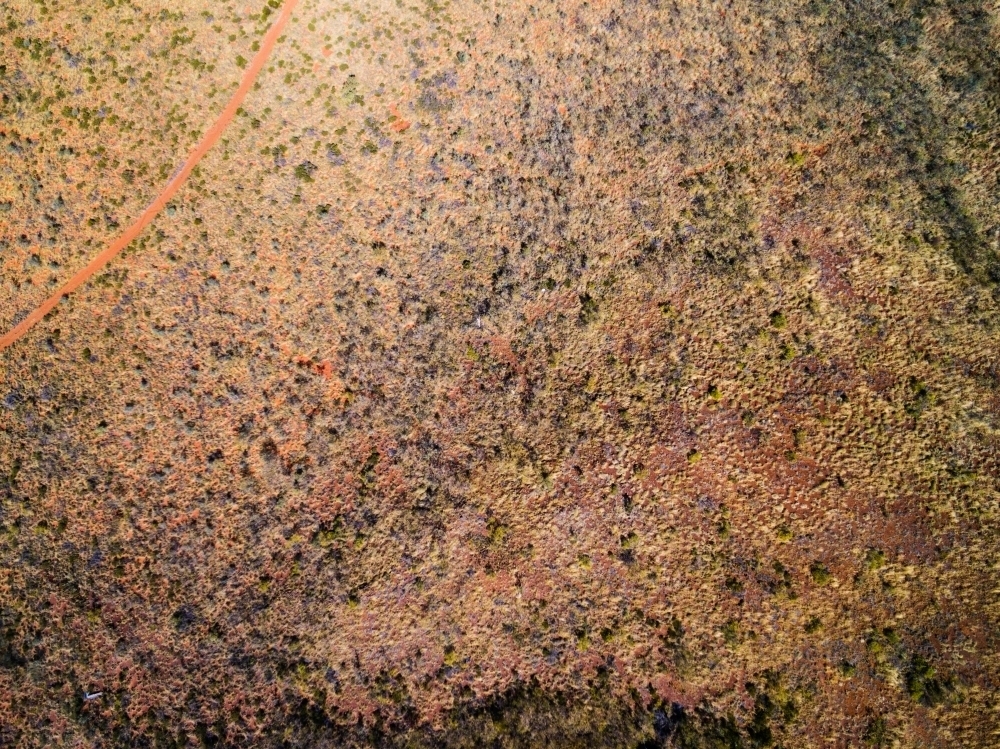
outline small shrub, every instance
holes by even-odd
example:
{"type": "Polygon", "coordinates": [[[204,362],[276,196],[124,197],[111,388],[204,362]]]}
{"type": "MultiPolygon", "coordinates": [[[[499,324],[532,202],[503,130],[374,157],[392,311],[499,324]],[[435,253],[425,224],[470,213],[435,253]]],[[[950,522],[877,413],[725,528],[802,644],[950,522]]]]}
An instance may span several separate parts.
{"type": "Polygon", "coordinates": [[[580,306],[581,304],[580,317],[581,321],[587,324],[596,319],[598,311],[598,303],[593,299],[589,293],[579,295],[580,306]]]}
{"type": "Polygon", "coordinates": [[[862,739],[865,746],[878,748],[889,746],[891,742],[891,734],[884,718],[880,717],[870,721],[864,732],[862,739]]]}
{"type": "Polygon", "coordinates": [[[872,548],[866,552],[865,565],[869,571],[873,571],[879,569],[885,565],[886,561],[884,553],[880,549],[872,548]]]}
{"type": "Polygon", "coordinates": [[[822,586],[827,584],[833,579],[828,568],[820,562],[816,561],[810,567],[810,574],[813,580],[817,585],[822,586]]]}
{"type": "Polygon", "coordinates": [[[727,644],[734,644],[738,641],[740,629],[739,621],[734,620],[730,620],[723,626],[721,631],[724,639],[727,644]]]}

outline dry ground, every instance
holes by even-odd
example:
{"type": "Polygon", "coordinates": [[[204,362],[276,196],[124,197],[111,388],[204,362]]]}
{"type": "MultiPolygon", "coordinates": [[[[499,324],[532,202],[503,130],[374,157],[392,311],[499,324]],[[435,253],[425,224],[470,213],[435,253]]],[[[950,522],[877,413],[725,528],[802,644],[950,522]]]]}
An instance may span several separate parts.
{"type": "MultiPolygon", "coordinates": [[[[235,122],[156,223],[103,273],[0,357],[0,745],[97,747],[248,746],[994,747],[1000,744],[1000,484],[1000,7],[984,0],[639,1],[304,0],[235,122]]],[[[278,2],[11,0],[0,8],[0,329],[12,327],[146,207],[225,104],[278,2]]]]}

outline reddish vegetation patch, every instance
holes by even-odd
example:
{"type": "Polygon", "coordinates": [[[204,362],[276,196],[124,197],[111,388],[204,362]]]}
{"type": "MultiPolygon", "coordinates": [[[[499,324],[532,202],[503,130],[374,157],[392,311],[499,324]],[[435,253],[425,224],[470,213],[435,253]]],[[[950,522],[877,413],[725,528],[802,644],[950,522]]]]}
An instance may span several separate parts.
{"type": "MultiPolygon", "coordinates": [[[[992,70],[985,15],[973,0],[914,9],[883,4],[738,4],[549,2],[401,4],[301,3],[221,139],[140,237],[1,355],[0,390],[0,745],[599,747],[779,746],[985,746],[997,728],[998,618],[994,603],[998,485],[996,339],[1000,325],[987,231],[998,224],[990,83],[954,72],[992,70]]],[[[1,185],[0,318],[11,326],[152,201],[255,56],[280,9],[79,3],[11,7],[0,20],[1,185]]]]}

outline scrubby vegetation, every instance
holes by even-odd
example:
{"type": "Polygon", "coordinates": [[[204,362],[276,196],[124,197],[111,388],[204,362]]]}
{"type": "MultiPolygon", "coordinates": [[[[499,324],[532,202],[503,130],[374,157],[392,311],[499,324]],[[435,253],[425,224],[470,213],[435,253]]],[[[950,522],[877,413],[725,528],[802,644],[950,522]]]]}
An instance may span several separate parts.
{"type": "MultiPolygon", "coordinates": [[[[0,357],[0,745],[9,746],[590,746],[627,747],[996,746],[1000,722],[997,574],[1000,282],[1000,16],[981,0],[694,2],[304,0],[225,135],[153,224],[128,250],[0,357]]],[[[227,101],[281,3],[18,0],[0,7],[0,324],[6,331],[140,214],[227,101]]]]}

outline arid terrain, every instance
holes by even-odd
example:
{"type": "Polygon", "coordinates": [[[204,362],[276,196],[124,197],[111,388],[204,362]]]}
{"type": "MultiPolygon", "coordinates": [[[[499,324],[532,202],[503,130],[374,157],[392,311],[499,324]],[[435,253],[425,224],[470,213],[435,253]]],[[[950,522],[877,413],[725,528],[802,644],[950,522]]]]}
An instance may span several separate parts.
{"type": "MultiPolygon", "coordinates": [[[[236,115],[181,189],[130,246],[0,355],[0,747],[593,747],[706,749],[1000,747],[1000,7],[995,0],[300,0],[236,115]]],[[[279,0],[10,0],[0,5],[0,335],[14,327],[146,211],[228,103],[284,4],[279,0]]]]}

